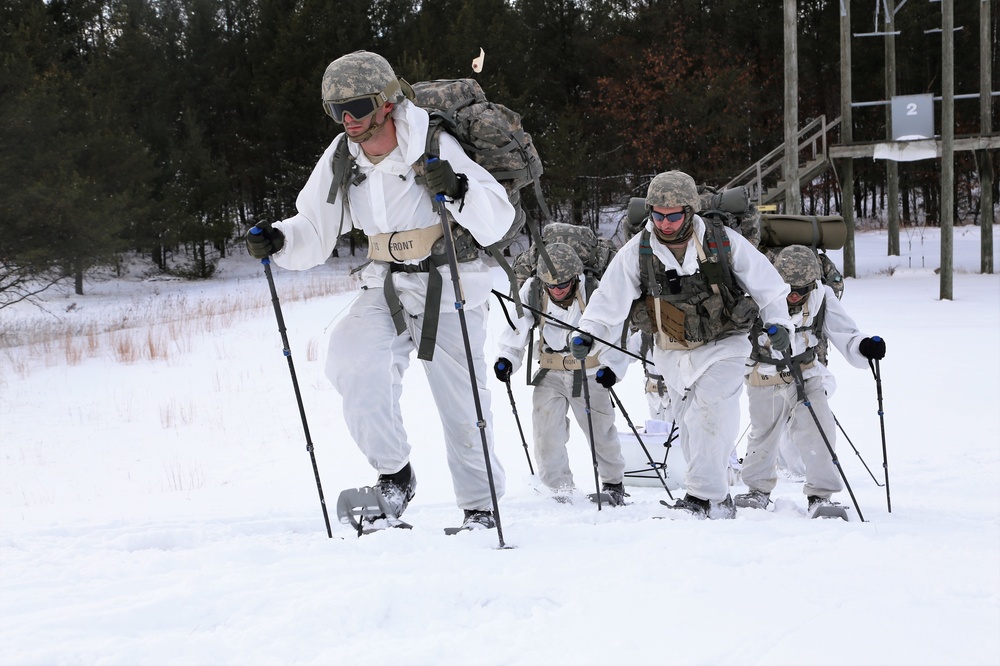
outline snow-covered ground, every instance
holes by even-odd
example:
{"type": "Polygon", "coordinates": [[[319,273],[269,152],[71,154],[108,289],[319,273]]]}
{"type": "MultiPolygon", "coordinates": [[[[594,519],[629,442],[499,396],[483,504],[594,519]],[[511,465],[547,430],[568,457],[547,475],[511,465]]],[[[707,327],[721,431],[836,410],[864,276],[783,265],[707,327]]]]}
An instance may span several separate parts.
{"type": "MultiPolygon", "coordinates": [[[[80,335],[0,349],[0,664],[906,664],[999,664],[1000,650],[1000,275],[979,275],[979,229],[955,229],[954,300],[940,301],[938,230],[912,230],[902,238],[903,257],[887,257],[884,232],[857,236],[858,279],[848,279],[843,301],[864,331],[885,337],[889,353],[881,365],[891,504],[841,435],[837,449],[866,521],[807,520],[800,481],[780,481],[775,512],[741,510],[735,521],[659,520],[663,487],[631,487],[631,506],[600,511],[583,496],[594,485],[588,447],[579,428],[570,443],[579,494],[574,504],[558,504],[536,490],[504,387],[490,376],[499,454],[508,473],[508,490],[500,505],[506,550],[499,550],[496,530],[445,536],[441,529],[459,522],[439,428],[422,369],[415,362],[404,381],[403,403],[420,484],[406,517],[416,527],[358,538],[334,516],[339,490],[373,482],[375,477],[343,426],[339,397],[323,375],[327,330],[353,297],[344,260],[306,273],[274,272],[335,538],[327,538],[316,484],[263,270],[246,255],[225,260],[211,282],[135,281],[90,283],[87,296],[48,294],[45,314],[30,306],[0,310],[6,340],[69,329],[80,335]]],[[[839,421],[880,483],[885,479],[874,374],[850,367],[833,351],[832,365],[840,386],[832,402],[839,421]]],[[[647,418],[640,370],[634,366],[615,390],[635,423],[647,418]]],[[[530,444],[530,391],[520,374],[511,383],[530,444]]],[[[505,322],[495,307],[490,346],[505,322]]]]}

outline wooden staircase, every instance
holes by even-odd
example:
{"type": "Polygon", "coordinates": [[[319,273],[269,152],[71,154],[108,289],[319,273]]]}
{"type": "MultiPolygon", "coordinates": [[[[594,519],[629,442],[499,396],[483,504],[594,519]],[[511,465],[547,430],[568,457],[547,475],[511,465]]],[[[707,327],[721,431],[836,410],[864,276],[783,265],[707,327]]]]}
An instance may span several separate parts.
{"type": "MultiPolygon", "coordinates": [[[[785,203],[787,189],[784,174],[785,143],[783,143],[760,160],[727,183],[723,189],[742,185],[747,188],[751,200],[759,205],[785,203]]],[[[832,130],[840,124],[840,117],[827,124],[825,116],[820,116],[806,124],[798,133],[799,179],[800,183],[807,183],[818,176],[831,166],[828,149],[832,130]]]]}

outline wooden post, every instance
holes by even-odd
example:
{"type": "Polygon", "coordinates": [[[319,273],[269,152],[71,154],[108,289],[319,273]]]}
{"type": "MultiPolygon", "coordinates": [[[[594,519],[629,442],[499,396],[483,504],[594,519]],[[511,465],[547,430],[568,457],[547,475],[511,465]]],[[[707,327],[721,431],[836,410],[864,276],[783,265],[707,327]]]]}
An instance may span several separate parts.
{"type": "Polygon", "coordinates": [[[953,300],[953,236],[954,214],[954,25],[953,0],[941,0],[942,16],[942,120],[941,131],[942,143],[941,166],[941,244],[940,299],[945,300],[953,300]]]}
{"type": "MultiPolygon", "coordinates": [[[[841,143],[845,145],[853,143],[851,52],[851,37],[850,0],[840,0],[840,58],[841,92],[840,106],[841,116],[841,143]]],[[[856,277],[854,204],[854,190],[853,157],[845,157],[841,163],[840,183],[842,196],[841,211],[846,227],[846,238],[843,250],[843,273],[845,277],[856,277]]]]}
{"type": "MultiPolygon", "coordinates": [[[[994,272],[993,249],[994,206],[993,195],[994,172],[991,151],[984,149],[976,151],[980,183],[981,273],[990,275],[994,272]]],[[[990,13],[991,0],[981,0],[980,19],[980,100],[981,132],[984,136],[992,133],[991,60],[991,51],[992,47],[990,13]]]]}
{"type": "MultiPolygon", "coordinates": [[[[891,256],[900,256],[899,223],[899,208],[898,163],[894,160],[886,160],[888,244],[887,253],[891,256]]],[[[896,70],[894,20],[895,4],[894,0],[885,0],[885,68],[885,99],[890,102],[896,94],[896,70]]],[[[891,104],[886,107],[886,141],[894,141],[892,122],[892,109],[891,104]]]]}
{"type": "Polygon", "coordinates": [[[798,124],[797,45],[797,0],[784,0],[784,148],[785,214],[801,215],[801,188],[799,178],[798,124]]]}

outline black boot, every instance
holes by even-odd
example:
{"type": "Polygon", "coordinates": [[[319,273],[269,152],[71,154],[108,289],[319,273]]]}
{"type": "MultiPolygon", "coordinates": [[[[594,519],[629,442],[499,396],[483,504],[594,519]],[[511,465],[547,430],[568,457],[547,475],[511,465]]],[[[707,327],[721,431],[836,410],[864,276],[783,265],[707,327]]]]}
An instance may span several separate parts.
{"type": "Polygon", "coordinates": [[[623,483],[618,483],[614,484],[610,483],[602,483],[602,492],[608,495],[612,506],[622,506],[626,504],[624,497],[630,497],[625,491],[623,483]]]}
{"type": "Polygon", "coordinates": [[[464,510],[464,519],[461,528],[466,530],[485,529],[492,529],[496,527],[496,522],[492,511],[480,510],[464,510]]]}
{"type": "Polygon", "coordinates": [[[373,487],[382,494],[388,506],[395,514],[389,518],[399,518],[407,507],[410,500],[415,496],[416,479],[411,466],[408,462],[400,471],[389,475],[380,475],[373,487]]]}

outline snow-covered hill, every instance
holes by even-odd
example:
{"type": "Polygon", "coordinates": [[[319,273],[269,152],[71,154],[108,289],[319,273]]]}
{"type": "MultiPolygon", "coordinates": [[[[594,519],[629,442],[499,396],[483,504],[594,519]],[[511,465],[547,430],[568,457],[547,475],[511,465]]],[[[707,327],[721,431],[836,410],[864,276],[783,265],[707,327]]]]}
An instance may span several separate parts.
{"type": "MultiPolygon", "coordinates": [[[[352,298],[345,260],[306,273],[274,272],[335,536],[328,539],[289,374],[262,270],[246,256],[226,260],[211,283],[111,282],[89,285],[87,297],[49,295],[45,314],[25,307],[2,312],[5,330],[20,334],[70,325],[81,335],[0,350],[0,662],[7,664],[945,664],[1000,664],[1000,275],[978,275],[978,228],[958,228],[955,237],[954,301],[939,301],[939,243],[936,229],[903,238],[903,257],[886,257],[883,232],[858,235],[859,279],[848,279],[844,303],[863,331],[885,337],[889,353],[881,364],[891,505],[842,436],[837,450],[867,522],[807,520],[800,481],[782,480],[775,512],[741,510],[736,521],[661,520],[663,488],[631,487],[631,506],[598,510],[583,497],[594,482],[584,434],[574,427],[572,461],[580,496],[569,506],[546,498],[531,475],[505,390],[491,377],[498,450],[508,475],[508,495],[500,502],[504,539],[514,549],[500,550],[495,530],[444,537],[441,528],[459,521],[435,412],[420,365],[413,363],[404,381],[403,403],[420,484],[406,517],[416,527],[358,538],[335,520],[333,508],[340,489],[371,483],[375,477],[343,426],[339,398],[323,375],[327,331],[352,298]],[[119,330],[98,334],[111,321],[119,330]]],[[[880,425],[873,373],[850,368],[834,351],[831,365],[840,385],[832,403],[838,419],[879,482],[884,482],[880,425]]],[[[640,371],[635,366],[615,389],[633,421],[647,418],[640,371]]],[[[530,447],[530,391],[519,374],[511,383],[530,447]]],[[[505,322],[495,308],[489,346],[505,322]]]]}

